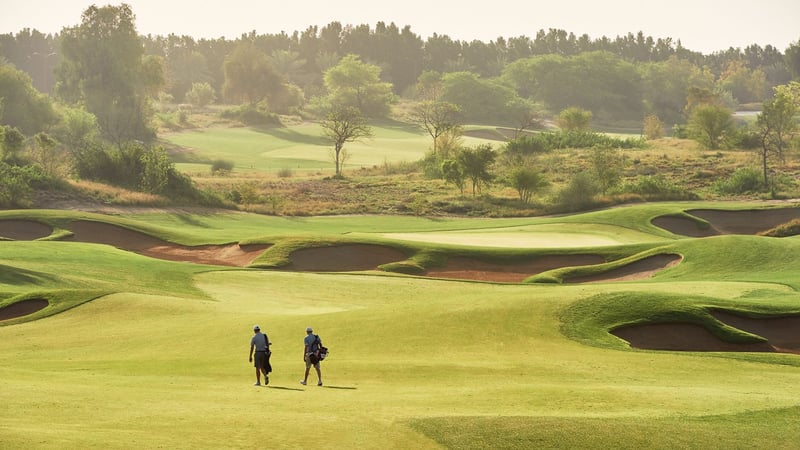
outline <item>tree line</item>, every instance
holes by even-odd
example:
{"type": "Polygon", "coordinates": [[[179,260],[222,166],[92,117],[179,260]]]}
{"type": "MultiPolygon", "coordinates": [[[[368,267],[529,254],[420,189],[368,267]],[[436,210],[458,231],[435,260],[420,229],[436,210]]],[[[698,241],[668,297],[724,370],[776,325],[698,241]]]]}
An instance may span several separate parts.
{"type": "MultiPolygon", "coordinates": [[[[751,44],[743,49],[733,47],[706,55],[683,47],[680,39],[647,37],[641,32],[593,39],[586,34],[579,35],[560,29],[538,30],[534,36],[500,37],[490,42],[455,40],[444,34],[434,34],[424,39],[412,31],[410,26],[399,27],[393,23],[378,22],[374,27],[366,24],[352,25],[332,22],[324,26],[310,26],[302,31],[272,34],[245,33],[237,39],[198,39],[188,36],[139,36],[146,54],[162,59],[167,91],[178,102],[183,102],[193,83],[206,82],[220,94],[225,83],[224,63],[237,47],[248,44],[270,59],[271,67],[289,83],[300,87],[307,99],[321,92],[323,72],[349,53],[380,67],[382,80],[391,83],[395,94],[403,94],[415,84],[423,72],[470,72],[481,78],[501,77],[511,63],[547,55],[570,61],[578,55],[595,52],[607,53],[616,64],[632,64],[646,81],[639,90],[652,90],[655,76],[685,76],[677,67],[672,74],[658,64],[673,60],[675,65],[688,66],[704,74],[741,103],[764,101],[772,88],[800,77],[800,40],[782,51],[770,45],[751,44]]],[[[28,29],[0,35],[0,57],[31,76],[34,85],[40,92],[53,93],[56,82],[55,70],[63,60],[62,40],[69,35],[67,27],[62,33],[46,34],[28,29]]],[[[604,64],[608,61],[582,61],[577,64],[593,70],[593,63],[604,64]]],[[[601,65],[596,68],[601,72],[607,68],[601,65]]]]}
{"type": "MultiPolygon", "coordinates": [[[[3,126],[3,162],[21,167],[17,142],[27,140],[32,154],[71,153],[71,171],[79,176],[126,183],[157,194],[177,185],[185,193],[186,185],[163,156],[163,149],[151,148],[156,133],[152,125],[154,103],[191,103],[201,107],[215,101],[242,106],[224,112],[246,123],[280,122],[275,114],[294,114],[318,119],[334,145],[337,177],[347,155],[343,144],[371,134],[366,119],[388,116],[392,104],[402,97],[412,102],[407,118],[425,130],[433,138],[433,153],[427,168],[437,176],[457,182],[477,160],[488,164],[487,148],[472,149],[470,153],[455,154],[461,123],[485,123],[513,128],[515,138],[526,129],[539,126],[546,117],[558,117],[563,129],[585,131],[590,120],[642,127],[643,117],[647,133],[663,134],[664,125],[679,124],[713,150],[727,141],[745,142],[749,136],[753,148],[761,146],[765,155],[785,141],[785,129],[777,119],[747,133],[734,133],[729,112],[745,103],[775,116],[785,101],[772,100],[776,88],[795,105],[797,97],[791,80],[800,78],[800,40],[781,53],[773,47],[750,46],[706,55],[691,51],[669,38],[656,40],[641,33],[595,40],[560,30],[539,31],[535,37],[499,38],[488,43],[459,41],[435,34],[424,41],[407,26],[401,29],[393,24],[344,26],[337,22],[291,34],[244,34],[238,39],[195,39],[185,36],[140,36],[130,5],[87,7],[78,24],[51,36],[29,30],[0,36],[0,121],[3,126]],[[769,136],[757,136],[767,128],[769,136]]],[[[579,139],[590,146],[609,147],[596,136],[555,136],[532,144],[579,139]]],[[[473,193],[480,187],[479,175],[471,181],[473,193]]]]}

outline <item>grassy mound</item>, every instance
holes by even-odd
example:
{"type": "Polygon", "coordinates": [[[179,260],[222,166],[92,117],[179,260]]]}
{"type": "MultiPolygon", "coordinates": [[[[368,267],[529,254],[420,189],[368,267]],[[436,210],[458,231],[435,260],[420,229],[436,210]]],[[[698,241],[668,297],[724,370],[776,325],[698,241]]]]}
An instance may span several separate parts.
{"type": "Polygon", "coordinates": [[[773,318],[799,314],[800,241],[749,235],[728,235],[698,238],[677,236],[652,224],[653,217],[684,214],[687,207],[713,209],[714,204],[656,204],[552,218],[488,220],[358,217],[279,218],[227,212],[208,214],[141,212],[111,216],[55,211],[0,211],[0,219],[34,220],[52,227],[52,236],[34,241],[0,241],[0,307],[43,298],[49,305],[27,316],[0,321],[0,446],[9,448],[118,447],[302,447],[308,445],[307,424],[312,420],[327,447],[453,448],[728,447],[777,447],[800,439],[797,429],[800,375],[797,355],[774,352],[701,352],[640,350],[612,333],[622,327],[652,323],[697,324],[727,343],[760,343],[771,339],[717,314],[721,311],[744,318],[773,318]],[[374,245],[398,251],[392,262],[367,270],[327,272],[233,267],[156,259],[106,243],[68,242],[73,222],[96,220],[180,245],[271,244],[258,261],[272,264],[302,249],[374,245]],[[554,255],[596,255],[602,260],[543,272],[561,280],[586,270],[605,272],[657,255],[681,255],[681,263],[645,279],[586,283],[483,282],[387,272],[380,267],[400,265],[428,271],[458,260],[509,266],[554,255]],[[306,326],[313,326],[332,353],[323,364],[324,387],[299,385],[304,368],[300,355],[306,326]],[[546,227],[560,227],[563,235],[587,233],[593,225],[622,233],[626,243],[602,246],[539,246],[546,227]],[[247,353],[253,323],[259,323],[273,343],[271,385],[256,389],[247,353]],[[472,245],[428,239],[441,234],[476,235],[472,245]],[[518,235],[521,247],[491,246],[492,238],[518,235]],[[269,408],[269,433],[263,434],[265,415],[252,412],[269,408]],[[401,241],[388,235],[406,233],[401,241]]]}

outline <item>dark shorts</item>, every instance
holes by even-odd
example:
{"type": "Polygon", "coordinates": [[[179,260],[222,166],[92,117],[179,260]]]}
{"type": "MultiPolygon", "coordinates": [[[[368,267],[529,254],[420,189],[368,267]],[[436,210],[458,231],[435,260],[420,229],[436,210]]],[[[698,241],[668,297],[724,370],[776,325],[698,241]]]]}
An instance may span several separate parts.
{"type": "Polygon", "coordinates": [[[306,368],[310,368],[312,366],[319,370],[320,367],[320,362],[318,358],[314,354],[308,353],[307,353],[305,357],[306,368]]]}
{"type": "Polygon", "coordinates": [[[254,357],[254,367],[267,370],[267,372],[271,372],[271,368],[269,362],[269,353],[266,352],[256,351],[254,357]]]}

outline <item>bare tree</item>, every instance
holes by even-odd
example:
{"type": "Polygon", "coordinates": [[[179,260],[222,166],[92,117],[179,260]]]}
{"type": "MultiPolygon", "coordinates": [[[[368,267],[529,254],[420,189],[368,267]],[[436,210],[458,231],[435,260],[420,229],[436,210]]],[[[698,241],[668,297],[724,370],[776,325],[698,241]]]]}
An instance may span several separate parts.
{"type": "Polygon", "coordinates": [[[340,179],[343,162],[343,155],[344,144],[348,142],[354,142],[372,136],[372,129],[367,123],[366,117],[362,115],[359,109],[351,106],[334,106],[328,114],[325,119],[320,122],[324,136],[330,139],[334,145],[334,150],[335,176],[340,179]]]}
{"type": "Polygon", "coordinates": [[[433,138],[433,152],[435,156],[437,152],[437,142],[441,136],[460,127],[460,123],[459,119],[460,109],[457,105],[448,102],[436,101],[423,101],[416,105],[413,109],[410,115],[410,120],[418,125],[426,131],[433,138]]]}
{"type": "Polygon", "coordinates": [[[509,115],[514,125],[514,139],[517,139],[526,129],[539,128],[543,127],[544,121],[544,117],[543,108],[536,103],[528,99],[516,97],[508,102],[506,106],[509,115]]]}
{"type": "MultiPolygon", "coordinates": [[[[797,122],[794,117],[800,108],[800,97],[795,97],[792,91],[791,85],[775,87],[776,92],[774,97],[764,102],[762,112],[758,114],[756,124],[761,144],[759,151],[762,162],[763,177],[764,185],[768,186],[768,162],[771,158],[782,161],[786,150],[789,146],[789,140],[798,128],[797,122]]],[[[800,83],[792,82],[796,89],[800,93],[800,83]]]]}

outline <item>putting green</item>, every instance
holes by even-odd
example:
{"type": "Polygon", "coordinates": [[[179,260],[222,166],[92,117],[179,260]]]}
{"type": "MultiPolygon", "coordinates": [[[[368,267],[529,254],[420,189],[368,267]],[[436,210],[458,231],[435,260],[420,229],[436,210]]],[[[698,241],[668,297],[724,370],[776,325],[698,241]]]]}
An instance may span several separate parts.
{"type": "Polygon", "coordinates": [[[474,230],[463,230],[405,233],[380,233],[382,237],[399,240],[443,244],[508,248],[567,248],[612,246],[663,241],[664,238],[634,230],[611,225],[593,224],[568,224],[550,223],[544,224],[474,230]]]}

